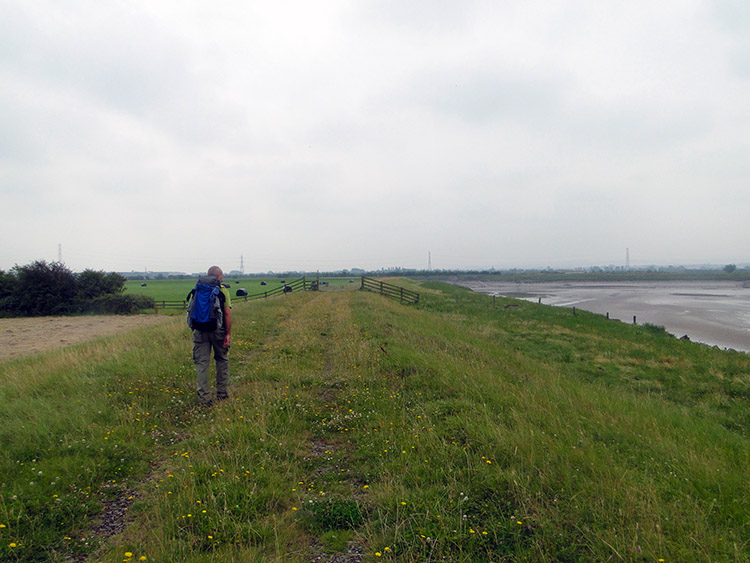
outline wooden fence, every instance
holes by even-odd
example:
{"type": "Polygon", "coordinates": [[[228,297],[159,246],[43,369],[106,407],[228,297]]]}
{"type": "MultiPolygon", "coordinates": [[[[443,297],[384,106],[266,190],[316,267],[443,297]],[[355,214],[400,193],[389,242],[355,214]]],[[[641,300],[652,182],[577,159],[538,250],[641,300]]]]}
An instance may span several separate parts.
{"type": "Polygon", "coordinates": [[[319,280],[308,280],[304,277],[298,279],[275,287],[262,292],[257,293],[245,296],[232,297],[233,300],[246,300],[262,299],[295,292],[307,290],[318,290],[319,286],[319,280]]]}
{"type": "Polygon", "coordinates": [[[371,291],[392,299],[397,299],[402,303],[417,304],[419,301],[419,293],[407,289],[396,285],[362,276],[361,281],[361,290],[371,291]]]}
{"type": "Polygon", "coordinates": [[[160,309],[179,309],[186,310],[187,308],[188,302],[184,300],[155,300],[154,308],[157,310],[160,309]]]}
{"type": "MultiPolygon", "coordinates": [[[[262,299],[299,291],[310,290],[318,290],[319,286],[319,279],[308,280],[304,277],[282,284],[266,291],[244,296],[231,296],[232,301],[246,301],[256,299],[262,299]]],[[[155,300],[154,309],[179,309],[186,310],[189,302],[185,300],[155,300]]]]}

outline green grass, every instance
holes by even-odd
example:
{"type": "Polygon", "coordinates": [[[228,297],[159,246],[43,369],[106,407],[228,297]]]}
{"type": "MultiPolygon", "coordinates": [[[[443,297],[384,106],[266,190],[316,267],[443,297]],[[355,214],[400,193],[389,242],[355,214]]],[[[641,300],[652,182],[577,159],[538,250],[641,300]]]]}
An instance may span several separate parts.
{"type": "MultiPolygon", "coordinates": [[[[195,286],[197,279],[169,279],[165,280],[130,280],[125,283],[125,292],[152,297],[156,300],[184,300],[187,295],[195,286]]],[[[262,292],[280,286],[282,280],[289,282],[296,278],[285,277],[281,278],[242,278],[238,279],[226,277],[224,283],[230,285],[232,297],[234,297],[238,288],[245,288],[250,295],[262,292]],[[262,286],[260,282],[266,282],[267,286],[262,286]]],[[[341,278],[319,278],[329,284],[325,289],[332,290],[359,287],[359,278],[355,277],[341,278]],[[356,283],[349,283],[352,279],[356,283]]],[[[308,277],[308,280],[316,279],[308,277]]]]}
{"type": "Polygon", "coordinates": [[[292,294],[272,300],[235,304],[231,400],[207,411],[194,406],[190,339],[179,318],[164,325],[0,366],[0,527],[0,561],[65,561],[68,556],[89,553],[89,561],[309,561],[318,556],[359,552],[365,561],[749,561],[750,357],[675,339],[656,327],[636,327],[591,314],[516,301],[496,300],[449,285],[398,281],[422,293],[419,307],[405,307],[370,293],[342,291],[292,294]],[[102,510],[112,501],[129,506],[122,532],[107,537],[97,527],[102,510]]]}

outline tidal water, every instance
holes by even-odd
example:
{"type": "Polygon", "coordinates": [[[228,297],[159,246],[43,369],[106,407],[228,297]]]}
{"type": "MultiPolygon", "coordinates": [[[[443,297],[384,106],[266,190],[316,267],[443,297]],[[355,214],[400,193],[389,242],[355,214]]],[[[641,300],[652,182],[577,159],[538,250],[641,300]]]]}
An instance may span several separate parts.
{"type": "Polygon", "coordinates": [[[479,281],[462,281],[458,284],[486,294],[518,298],[536,302],[541,298],[543,304],[565,307],[573,307],[604,315],[629,323],[643,324],[648,323],[661,326],[677,337],[687,336],[693,341],[715,346],[750,352],[750,287],[744,287],[742,283],[718,281],[691,282],[610,282],[502,283],[479,281]]]}

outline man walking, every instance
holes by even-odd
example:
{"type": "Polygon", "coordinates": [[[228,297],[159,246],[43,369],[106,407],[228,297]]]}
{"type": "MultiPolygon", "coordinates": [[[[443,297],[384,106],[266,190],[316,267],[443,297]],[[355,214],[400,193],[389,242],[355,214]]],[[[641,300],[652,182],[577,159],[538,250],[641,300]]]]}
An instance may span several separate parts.
{"type": "Polygon", "coordinates": [[[191,298],[188,310],[188,325],[193,329],[193,358],[196,369],[198,402],[205,407],[213,404],[212,392],[208,382],[211,352],[213,351],[216,367],[216,400],[220,401],[228,398],[227,390],[229,375],[228,351],[230,346],[232,323],[230,292],[222,285],[223,272],[219,266],[211,266],[205,276],[200,277],[196,286],[190,293],[191,298]]]}

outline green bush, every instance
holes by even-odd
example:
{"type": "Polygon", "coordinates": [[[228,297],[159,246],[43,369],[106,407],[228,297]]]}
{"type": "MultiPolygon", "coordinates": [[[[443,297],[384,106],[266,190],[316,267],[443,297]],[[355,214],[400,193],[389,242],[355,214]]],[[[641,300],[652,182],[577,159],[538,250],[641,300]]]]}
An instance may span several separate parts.
{"type": "Polygon", "coordinates": [[[86,312],[100,314],[132,314],[144,309],[149,309],[154,307],[155,303],[153,298],[142,295],[119,295],[107,295],[101,296],[90,301],[86,307],[86,312]]]}
{"type": "Polygon", "coordinates": [[[76,275],[61,262],[48,263],[42,260],[23,266],[16,265],[10,272],[0,271],[0,317],[66,315],[84,312],[129,313],[153,306],[153,301],[134,298],[124,299],[122,295],[124,289],[125,277],[113,272],[108,273],[88,269],[76,275]]]}
{"type": "Polygon", "coordinates": [[[126,279],[119,274],[112,272],[108,273],[87,269],[76,275],[77,292],[79,297],[83,299],[94,299],[103,295],[123,293],[126,279]]]}
{"type": "Polygon", "coordinates": [[[64,315],[78,312],[79,306],[75,275],[63,264],[59,262],[47,263],[43,261],[36,261],[28,265],[14,267],[11,273],[15,283],[10,280],[6,280],[10,286],[9,296],[6,305],[14,315],[29,316],[64,315]]]}

